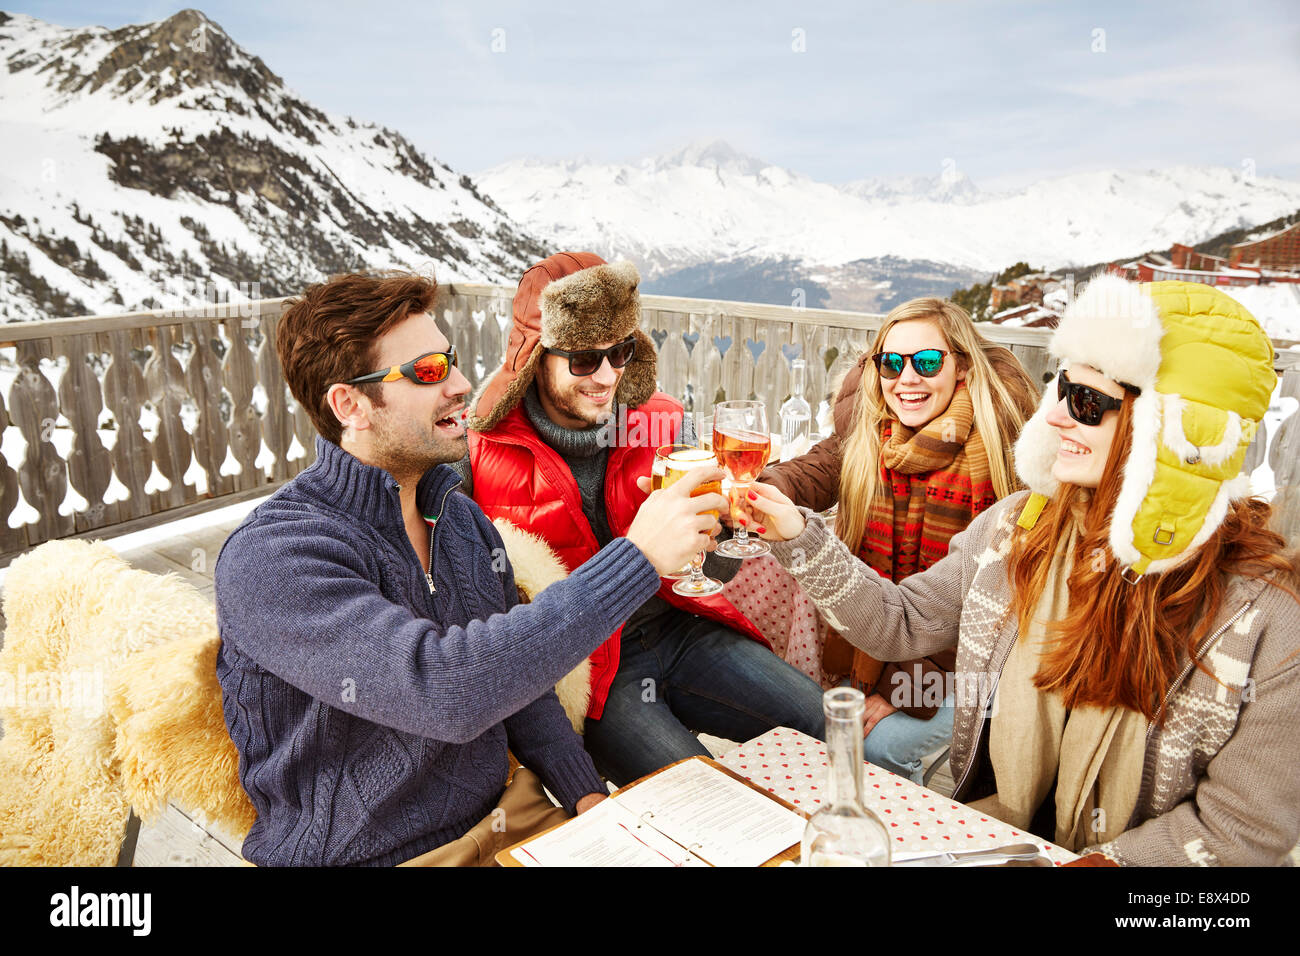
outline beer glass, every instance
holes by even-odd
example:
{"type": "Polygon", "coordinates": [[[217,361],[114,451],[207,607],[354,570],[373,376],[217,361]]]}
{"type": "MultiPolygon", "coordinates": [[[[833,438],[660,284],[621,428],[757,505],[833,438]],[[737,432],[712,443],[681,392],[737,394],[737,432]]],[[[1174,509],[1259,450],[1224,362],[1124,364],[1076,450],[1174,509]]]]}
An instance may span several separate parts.
{"type": "MultiPolygon", "coordinates": [[[[655,473],[662,467],[662,475],[656,478],[652,474],[652,484],[656,490],[660,487],[666,488],[688,475],[692,469],[700,467],[714,467],[716,463],[713,453],[695,446],[678,444],[663,446],[656,450],[655,473]]],[[[689,578],[678,580],[673,587],[674,592],[681,595],[698,597],[719,593],[723,587],[722,583],[703,574],[702,570],[706,552],[701,550],[692,561],[689,567],[689,578]]],[[[721,480],[704,483],[692,492],[692,496],[721,492],[721,480]]],[[[700,512],[711,514],[717,519],[717,512],[700,512]]]]}
{"type": "Polygon", "coordinates": [[[715,553],[732,558],[750,558],[770,553],[769,545],[759,539],[750,539],[735,502],[744,500],[750,486],[767,464],[771,449],[771,438],[767,422],[765,404],[757,401],[730,401],[714,405],[713,448],[718,463],[727,471],[732,487],[731,510],[735,533],[734,537],[718,546],[715,553]]]}

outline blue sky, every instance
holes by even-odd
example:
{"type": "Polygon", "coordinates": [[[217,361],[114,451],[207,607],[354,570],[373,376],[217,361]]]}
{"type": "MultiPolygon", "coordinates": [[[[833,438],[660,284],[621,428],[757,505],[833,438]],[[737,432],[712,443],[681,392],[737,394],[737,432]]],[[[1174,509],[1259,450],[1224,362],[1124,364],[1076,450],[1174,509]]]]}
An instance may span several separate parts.
{"type": "MultiPolygon", "coordinates": [[[[471,173],[516,156],[628,160],[669,151],[693,140],[721,138],[747,153],[827,181],[898,175],[938,175],[948,159],[983,186],[1012,184],[1082,169],[1253,163],[1258,174],[1300,178],[1300,3],[1290,0],[1248,2],[1025,2],[1021,0],[916,0],[912,2],[572,4],[455,1],[422,7],[398,2],[278,4],[231,1],[198,7],[318,107],[395,127],[436,158],[471,173]]],[[[182,7],[166,3],[54,2],[5,6],[58,24],[118,26],[164,18],[182,7]]]]}

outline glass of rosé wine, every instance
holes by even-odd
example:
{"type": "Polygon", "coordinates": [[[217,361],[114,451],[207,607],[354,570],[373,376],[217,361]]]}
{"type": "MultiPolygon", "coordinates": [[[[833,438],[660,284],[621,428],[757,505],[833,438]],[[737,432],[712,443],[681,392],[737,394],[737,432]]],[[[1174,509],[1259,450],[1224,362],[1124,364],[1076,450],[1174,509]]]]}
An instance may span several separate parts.
{"type": "Polygon", "coordinates": [[[717,546],[716,553],[730,558],[753,558],[770,553],[769,545],[759,539],[750,539],[735,502],[743,500],[750,486],[767,464],[771,450],[771,440],[764,403],[757,401],[728,401],[714,406],[712,449],[718,462],[727,472],[732,484],[731,507],[735,536],[717,546]]]}

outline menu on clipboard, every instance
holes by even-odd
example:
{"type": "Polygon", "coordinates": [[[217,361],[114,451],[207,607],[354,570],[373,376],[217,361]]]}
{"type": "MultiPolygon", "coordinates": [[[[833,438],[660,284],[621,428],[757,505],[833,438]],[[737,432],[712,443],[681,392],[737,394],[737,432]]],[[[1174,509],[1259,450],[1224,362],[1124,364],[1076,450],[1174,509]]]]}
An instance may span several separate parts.
{"type": "Polygon", "coordinates": [[[760,866],[801,842],[807,818],[704,757],[686,759],[628,786],[581,815],[497,855],[505,866],[760,866]]]}

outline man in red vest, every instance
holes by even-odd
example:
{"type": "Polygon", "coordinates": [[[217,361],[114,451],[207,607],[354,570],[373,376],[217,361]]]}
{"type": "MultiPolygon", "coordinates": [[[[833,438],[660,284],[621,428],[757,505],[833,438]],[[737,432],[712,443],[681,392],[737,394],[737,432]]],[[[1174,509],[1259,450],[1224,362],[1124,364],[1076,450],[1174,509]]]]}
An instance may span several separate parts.
{"type": "MultiPolygon", "coordinates": [[[[639,275],[631,262],[608,264],[592,253],[559,253],[530,268],[522,278],[513,303],[514,326],[503,367],[485,383],[470,404],[469,477],[473,497],[491,519],[502,518],[545,541],[570,572],[626,531],[648,493],[637,480],[649,477],[656,447],[681,438],[682,405],[656,389],[657,354],[651,339],[640,330],[639,275]]],[[[822,691],[816,683],[775,656],[754,627],[722,596],[690,599],[675,595],[668,582],[592,655],[585,743],[599,770],[619,786],[681,758],[707,753],[692,731],[742,741],[785,725],[819,738],[823,734],[822,691]]]]}

